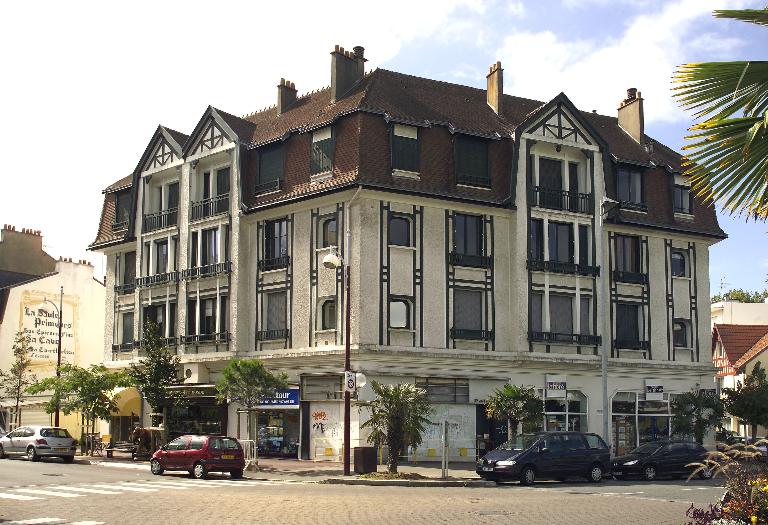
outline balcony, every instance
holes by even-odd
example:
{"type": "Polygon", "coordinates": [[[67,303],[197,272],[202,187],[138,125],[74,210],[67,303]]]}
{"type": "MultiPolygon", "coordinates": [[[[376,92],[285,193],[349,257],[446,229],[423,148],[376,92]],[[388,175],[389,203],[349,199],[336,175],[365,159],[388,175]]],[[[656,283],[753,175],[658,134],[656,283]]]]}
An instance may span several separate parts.
{"type": "Polygon", "coordinates": [[[492,263],[492,257],[488,256],[466,254],[455,252],[451,252],[449,255],[449,261],[450,265],[479,268],[490,268],[492,263]]]}
{"type": "Polygon", "coordinates": [[[231,261],[216,263],[182,270],[182,279],[188,280],[189,279],[194,279],[214,276],[220,274],[226,274],[231,272],[231,261]]]}
{"type": "Polygon", "coordinates": [[[540,271],[554,273],[579,275],[583,276],[598,277],[600,274],[600,266],[583,265],[569,262],[534,260],[527,260],[527,268],[532,271],[540,271]]]}
{"type": "Polygon", "coordinates": [[[114,353],[121,352],[132,352],[136,346],[134,342],[128,342],[126,343],[112,344],[112,350],[114,353]]]}
{"type": "Polygon", "coordinates": [[[128,220],[123,220],[125,221],[117,221],[112,224],[112,231],[115,232],[123,230],[126,230],[128,227],[128,220]]]}
{"type": "Polygon", "coordinates": [[[615,282],[618,282],[632,284],[639,284],[644,285],[648,283],[648,275],[644,273],[617,270],[613,272],[613,278],[615,282]]]}
{"type": "Polygon", "coordinates": [[[482,330],[468,329],[452,328],[450,331],[450,338],[458,340],[483,341],[489,341],[493,339],[493,330],[482,330]]]}
{"type": "Polygon", "coordinates": [[[551,344],[575,344],[585,346],[598,346],[602,344],[602,337],[593,335],[546,332],[530,331],[528,336],[530,341],[535,342],[541,342],[551,344]]]}
{"type": "Polygon", "coordinates": [[[136,279],[136,286],[140,287],[149,287],[168,283],[177,282],[179,278],[179,271],[173,271],[150,276],[140,277],[136,279]]]}
{"type": "Polygon", "coordinates": [[[544,188],[539,186],[534,186],[530,192],[529,200],[532,206],[549,209],[591,214],[593,210],[593,201],[592,194],[572,192],[564,190],[544,188]]]}
{"type": "Polygon", "coordinates": [[[620,201],[619,206],[621,210],[637,211],[642,212],[647,212],[647,203],[628,201],[620,201]]]}
{"type": "Polygon", "coordinates": [[[230,212],[229,211],[229,194],[225,194],[215,197],[192,203],[190,210],[190,220],[194,221],[230,212]]]}
{"type": "Polygon", "coordinates": [[[255,185],[254,194],[259,195],[280,191],[283,187],[282,180],[275,180],[255,185]]]}
{"type": "MultiPolygon", "coordinates": [[[[175,337],[168,337],[166,338],[160,338],[159,340],[162,347],[177,347],[179,338],[175,337]]],[[[138,348],[145,348],[146,346],[145,340],[135,341],[135,346],[138,348]]]]}
{"type": "Polygon", "coordinates": [[[172,208],[170,209],[150,214],[145,214],[143,217],[143,232],[149,232],[178,225],[178,208],[172,208]]]}
{"type": "Polygon", "coordinates": [[[638,350],[647,351],[649,348],[649,341],[638,340],[616,339],[614,342],[614,347],[618,349],[638,350]]]}
{"type": "Polygon", "coordinates": [[[129,283],[114,286],[114,291],[116,295],[124,295],[134,293],[136,286],[136,281],[132,281],[129,283]]]}
{"type": "Polygon", "coordinates": [[[257,331],[256,336],[257,341],[269,341],[284,340],[288,339],[289,335],[289,329],[275,329],[273,330],[267,330],[257,331]]]}
{"type": "Polygon", "coordinates": [[[180,337],[181,343],[195,345],[212,345],[227,344],[231,339],[231,335],[229,331],[221,331],[223,332],[204,334],[184,335],[180,337]]]}
{"type": "Polygon", "coordinates": [[[283,256],[275,258],[261,260],[258,262],[258,266],[259,270],[264,271],[268,271],[285,268],[289,267],[290,261],[290,256],[283,256]]]}

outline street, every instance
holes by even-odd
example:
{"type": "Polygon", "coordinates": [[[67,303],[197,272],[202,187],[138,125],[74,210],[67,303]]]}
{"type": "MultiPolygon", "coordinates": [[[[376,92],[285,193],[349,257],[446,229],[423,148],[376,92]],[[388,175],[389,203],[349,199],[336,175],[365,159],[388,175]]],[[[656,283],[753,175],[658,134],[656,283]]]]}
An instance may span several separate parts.
{"type": "Polygon", "coordinates": [[[55,460],[33,463],[20,458],[0,461],[0,523],[71,524],[85,525],[139,523],[289,523],[293,524],[354,523],[448,523],[603,524],[614,523],[651,525],[662,524],[678,525],[684,521],[684,513],[693,501],[701,506],[718,499],[723,489],[712,482],[675,480],[652,483],[606,481],[599,484],[580,482],[542,482],[529,489],[512,483],[493,488],[440,488],[325,485],[316,483],[278,480],[258,481],[259,473],[250,473],[251,479],[233,481],[222,475],[211,475],[210,479],[197,481],[182,473],[153,476],[146,470],[77,464],[65,465],[55,460]]]}

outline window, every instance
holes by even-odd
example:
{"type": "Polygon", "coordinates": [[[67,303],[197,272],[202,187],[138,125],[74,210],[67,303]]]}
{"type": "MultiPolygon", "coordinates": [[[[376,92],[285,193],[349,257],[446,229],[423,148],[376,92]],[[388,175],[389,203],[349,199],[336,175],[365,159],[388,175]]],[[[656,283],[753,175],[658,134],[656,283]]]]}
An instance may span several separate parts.
{"type": "Polygon", "coordinates": [[[590,320],[591,314],[591,302],[589,297],[580,296],[580,318],[579,325],[580,329],[579,333],[583,335],[590,335],[592,334],[590,320]]]}
{"type": "Polygon", "coordinates": [[[265,146],[259,149],[259,184],[265,184],[283,179],[284,159],[283,146],[281,142],[265,146]]]}
{"type": "Polygon", "coordinates": [[[219,332],[227,332],[229,327],[228,318],[229,320],[228,311],[228,296],[222,295],[219,299],[219,332]]]}
{"type": "Polygon", "coordinates": [[[691,213],[691,209],[690,188],[687,186],[679,185],[675,185],[673,191],[673,204],[675,213],[684,213],[689,214],[691,213]]]}
{"type": "Polygon", "coordinates": [[[230,168],[226,167],[216,171],[216,195],[221,196],[229,194],[230,190],[230,168]]]}
{"type": "Polygon", "coordinates": [[[134,312],[126,312],[122,314],[122,326],[121,343],[124,344],[133,343],[134,325],[134,312]]]}
{"type": "Polygon", "coordinates": [[[543,311],[543,293],[531,293],[531,304],[530,321],[531,331],[538,332],[543,332],[543,327],[542,313],[543,311]]]}
{"type": "Polygon", "coordinates": [[[312,138],[311,153],[310,174],[313,175],[328,172],[332,170],[333,160],[333,142],[332,129],[328,126],[317,131],[313,132],[312,138]]]}
{"type": "Polygon", "coordinates": [[[195,232],[191,232],[190,239],[190,260],[189,267],[192,268],[197,267],[198,263],[198,232],[194,231],[195,232]]]}
{"type": "Polygon", "coordinates": [[[411,246],[411,241],[410,237],[411,229],[411,224],[409,219],[405,217],[396,215],[390,215],[388,227],[389,245],[405,246],[411,246]]]}
{"type": "Polygon", "coordinates": [[[166,450],[185,450],[187,447],[187,442],[188,438],[181,437],[169,442],[166,446],[166,450]]]}
{"type": "Polygon", "coordinates": [[[562,163],[558,160],[543,158],[539,158],[539,187],[545,189],[560,191],[562,191],[563,186],[562,179],[562,163]]]}
{"type": "Polygon", "coordinates": [[[218,259],[217,256],[217,228],[212,228],[210,229],[202,230],[201,235],[202,233],[201,260],[201,266],[204,266],[216,263],[218,259]]]}
{"type": "Polygon", "coordinates": [[[550,323],[550,332],[561,334],[570,334],[574,333],[573,328],[573,296],[550,294],[549,301],[550,323]]]}
{"type": "Polygon", "coordinates": [[[483,246],[484,242],[483,233],[483,216],[461,214],[457,213],[454,217],[453,224],[453,248],[454,252],[465,255],[472,255],[479,256],[483,255],[483,246]]]}
{"type": "Polygon", "coordinates": [[[191,437],[189,443],[189,450],[202,450],[204,446],[205,442],[205,438],[203,437],[191,437]]]}
{"type": "Polygon", "coordinates": [[[392,169],[397,170],[415,172],[419,172],[418,129],[414,127],[395,124],[393,129],[392,140],[392,169]]]}
{"type": "Polygon", "coordinates": [[[686,256],[684,252],[680,251],[672,251],[671,256],[671,271],[673,276],[678,277],[687,277],[687,265],[686,256]]]}
{"type": "Polygon", "coordinates": [[[286,306],[287,304],[285,291],[280,291],[276,292],[271,292],[266,294],[267,304],[267,309],[266,330],[285,330],[287,322],[286,306]]]}
{"type": "Polygon", "coordinates": [[[216,298],[208,298],[206,299],[201,299],[200,304],[200,319],[199,334],[212,334],[216,332],[216,298]]]}
{"type": "Polygon", "coordinates": [[[136,251],[132,252],[128,252],[124,254],[123,271],[123,277],[122,284],[130,284],[135,281],[136,267],[136,251]]]}
{"type": "Polygon", "coordinates": [[[322,247],[326,247],[337,246],[337,222],[335,217],[326,219],[322,222],[321,231],[322,247]]]}
{"type": "Polygon", "coordinates": [[[328,299],[322,303],[321,312],[321,330],[336,330],[336,301],[333,299],[328,299]]]}
{"type": "Polygon", "coordinates": [[[490,186],[490,180],[488,162],[488,145],[485,140],[464,135],[456,135],[456,140],[455,144],[456,152],[456,167],[455,167],[457,183],[484,186],[490,186]]]}
{"type": "Polygon", "coordinates": [[[479,290],[459,289],[454,289],[453,296],[453,328],[461,330],[483,330],[482,318],[483,308],[483,292],[479,290]]]}
{"type": "Polygon", "coordinates": [[[642,173],[638,170],[626,168],[618,168],[617,175],[617,192],[618,200],[624,202],[638,204],[643,204],[642,185],[642,173]]]}
{"type": "Polygon", "coordinates": [[[573,263],[573,229],[571,224],[553,222],[549,222],[549,260],[558,262],[573,263]]]}
{"type": "Polygon", "coordinates": [[[529,260],[540,261],[544,260],[544,246],[543,223],[543,219],[530,219],[530,233],[529,256],[529,260]]]}
{"type": "Polygon", "coordinates": [[[116,205],[115,218],[114,223],[118,224],[126,222],[129,220],[130,212],[131,197],[130,190],[126,190],[117,193],[115,197],[116,205]]]}
{"type": "Polygon", "coordinates": [[[673,343],[674,347],[679,348],[688,348],[688,333],[687,322],[678,320],[673,322],[673,343]]]}
{"type": "Polygon", "coordinates": [[[197,334],[196,322],[197,314],[196,308],[197,304],[197,300],[191,299],[187,303],[187,335],[192,335],[197,334]]]}
{"type": "Polygon", "coordinates": [[[589,230],[588,226],[584,225],[579,225],[578,228],[579,256],[578,264],[583,267],[589,266],[590,255],[589,250],[589,230]]]}
{"type": "Polygon", "coordinates": [[[390,300],[389,319],[389,326],[392,328],[410,328],[411,324],[410,315],[410,301],[406,299],[398,298],[390,300]]]}
{"type": "Polygon", "coordinates": [[[160,338],[166,337],[166,312],[164,303],[159,305],[147,306],[144,310],[144,322],[146,323],[151,322],[157,324],[158,328],[158,334],[160,338]]]}
{"type": "Polygon", "coordinates": [[[203,172],[203,186],[202,191],[204,200],[211,198],[211,179],[210,172],[203,172]]]}
{"type": "Polygon", "coordinates": [[[265,259],[275,259],[281,257],[287,256],[287,219],[280,219],[265,222],[265,259]]]}
{"type": "Polygon", "coordinates": [[[640,306],[636,304],[626,304],[618,303],[616,309],[616,322],[617,340],[624,341],[633,342],[641,340],[639,319],[640,311],[640,306]]]}
{"type": "Polygon", "coordinates": [[[168,272],[168,243],[166,239],[162,241],[155,241],[155,255],[156,259],[155,274],[162,274],[168,272]]]}
{"type": "Polygon", "coordinates": [[[616,269],[620,271],[638,273],[640,273],[640,241],[639,237],[622,235],[616,235],[615,239],[616,249],[616,269]]]}
{"type": "Polygon", "coordinates": [[[589,449],[604,449],[608,448],[604,441],[598,436],[593,434],[585,434],[584,437],[587,443],[589,449]]]}
{"type": "Polygon", "coordinates": [[[568,163],[569,187],[569,192],[574,194],[579,193],[579,175],[578,164],[573,162],[568,163]]]}
{"type": "Polygon", "coordinates": [[[175,182],[168,185],[168,196],[167,209],[174,209],[178,208],[179,198],[179,183],[175,182]]]}
{"type": "Polygon", "coordinates": [[[321,376],[303,376],[300,392],[302,401],[318,401],[339,399],[343,399],[342,384],[342,380],[340,376],[323,377],[321,376]]]}
{"type": "Polygon", "coordinates": [[[425,390],[429,400],[432,403],[469,403],[469,383],[467,379],[437,378],[416,378],[416,387],[425,390]]]}
{"type": "MultiPolygon", "coordinates": [[[[580,390],[567,390],[565,398],[544,398],[545,431],[554,431],[585,432],[587,428],[587,398],[580,390]]],[[[587,447],[580,435],[566,434],[561,436],[564,448],[571,450],[579,450],[587,447]]]]}

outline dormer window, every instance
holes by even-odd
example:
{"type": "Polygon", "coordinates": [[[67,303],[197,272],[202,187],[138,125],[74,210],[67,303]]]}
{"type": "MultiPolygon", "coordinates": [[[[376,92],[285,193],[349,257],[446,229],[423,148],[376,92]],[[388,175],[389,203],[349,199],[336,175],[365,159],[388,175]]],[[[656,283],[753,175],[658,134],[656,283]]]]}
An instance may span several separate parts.
{"type": "Polygon", "coordinates": [[[130,214],[131,197],[130,190],[124,190],[115,194],[115,217],[113,225],[113,229],[116,230],[127,228],[130,214]]]}
{"type": "Polygon", "coordinates": [[[691,214],[691,208],[690,187],[683,185],[675,185],[673,191],[673,202],[674,212],[676,213],[691,214]]]}
{"type": "Polygon", "coordinates": [[[645,208],[642,187],[642,173],[640,170],[621,167],[617,169],[616,183],[618,200],[623,204],[628,204],[630,208],[645,208]]]}
{"type": "Polygon", "coordinates": [[[329,126],[313,132],[312,136],[310,174],[315,175],[332,171],[333,159],[333,143],[332,128],[329,126]]]}
{"type": "Polygon", "coordinates": [[[395,124],[393,129],[391,155],[392,169],[414,173],[419,172],[418,130],[416,127],[395,124]]]}
{"type": "Polygon", "coordinates": [[[457,184],[464,185],[486,187],[490,187],[490,177],[488,157],[488,145],[486,140],[474,137],[463,135],[457,135],[455,143],[455,171],[457,184]]]}
{"type": "Polygon", "coordinates": [[[279,142],[277,143],[265,146],[259,149],[259,164],[258,183],[256,189],[256,194],[272,191],[280,190],[280,183],[283,179],[284,163],[284,155],[283,144],[279,142]]]}

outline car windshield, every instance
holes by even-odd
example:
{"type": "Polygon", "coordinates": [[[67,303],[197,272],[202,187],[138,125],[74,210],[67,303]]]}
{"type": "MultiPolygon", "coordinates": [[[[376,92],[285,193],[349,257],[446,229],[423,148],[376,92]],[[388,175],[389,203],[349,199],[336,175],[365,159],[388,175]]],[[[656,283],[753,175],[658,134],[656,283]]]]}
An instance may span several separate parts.
{"type": "Polygon", "coordinates": [[[506,442],[499,447],[498,448],[502,450],[526,450],[539,439],[539,435],[520,435],[506,442]]]}
{"type": "Polygon", "coordinates": [[[652,454],[662,447],[664,443],[656,443],[650,442],[652,443],[646,443],[635,449],[630,452],[633,454],[639,454],[648,455],[652,454]]]}
{"type": "Polygon", "coordinates": [[[67,430],[62,428],[43,428],[40,432],[41,437],[62,438],[71,438],[71,437],[67,430]]]}

